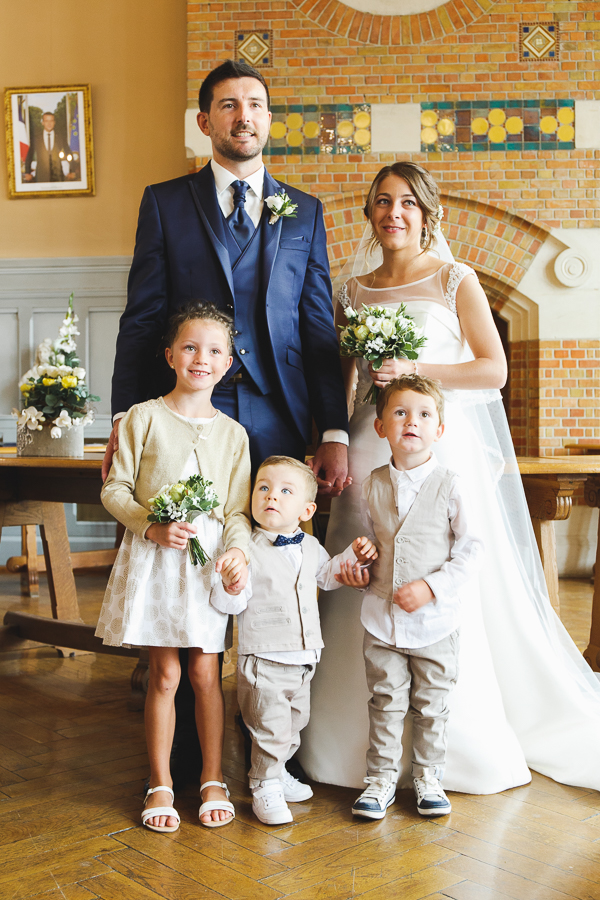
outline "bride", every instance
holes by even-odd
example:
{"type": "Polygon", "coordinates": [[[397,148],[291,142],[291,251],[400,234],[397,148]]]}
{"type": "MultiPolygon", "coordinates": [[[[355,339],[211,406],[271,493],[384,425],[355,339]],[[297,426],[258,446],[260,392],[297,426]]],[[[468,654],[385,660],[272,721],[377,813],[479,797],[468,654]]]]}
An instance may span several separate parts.
{"type": "MultiPolygon", "coordinates": [[[[373,371],[364,360],[344,359],[349,403],[358,367],[358,380],[350,429],[350,474],[354,483],[333,501],[326,543],[330,553],[337,553],[361,532],[360,499],[362,481],[373,469],[389,462],[389,449],[372,428],[376,409],[364,399],[373,383],[381,388],[397,375],[417,371],[441,382],[446,400],[446,431],[435,447],[439,463],[458,473],[469,495],[487,551],[483,570],[464,593],[459,678],[451,697],[445,789],[474,793],[492,793],[530,782],[529,767],[563,783],[600,789],[600,686],[550,606],[499,389],[506,380],[506,362],[486,297],[472,268],[440,259],[435,250],[445,243],[438,226],[439,199],[437,186],[427,171],[408,161],[383,167],[372,184],[364,210],[370,226],[350,270],[353,277],[341,279],[339,322],[344,322],[343,306],[406,304],[407,311],[424,330],[427,340],[417,362],[387,359],[379,371],[373,371]]],[[[318,781],[362,788],[368,739],[367,689],[362,656],[361,595],[353,589],[343,588],[321,595],[320,607],[325,648],[313,682],[311,721],[304,734],[299,758],[307,774],[318,781]]],[[[410,755],[404,754],[400,786],[410,785],[410,755]]],[[[409,733],[403,745],[411,749],[409,733]]]]}

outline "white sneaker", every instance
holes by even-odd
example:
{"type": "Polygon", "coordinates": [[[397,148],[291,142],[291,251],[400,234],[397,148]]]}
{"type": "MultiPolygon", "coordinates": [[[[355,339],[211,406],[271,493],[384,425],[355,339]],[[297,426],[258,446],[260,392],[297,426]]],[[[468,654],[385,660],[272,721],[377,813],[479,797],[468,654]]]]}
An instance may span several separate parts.
{"type": "Polygon", "coordinates": [[[373,777],[368,777],[364,779],[368,786],[365,790],[355,802],[352,808],[353,815],[358,815],[369,818],[376,819],[381,819],[385,817],[387,809],[395,800],[396,783],[390,781],[373,777]]]}
{"type": "Polygon", "coordinates": [[[313,791],[310,786],[300,781],[290,774],[284,766],[282,770],[280,779],[283,787],[284,798],[288,802],[301,802],[310,799],[313,795],[313,791]]]}
{"type": "Polygon", "coordinates": [[[423,777],[413,779],[414,790],[417,798],[417,809],[420,815],[427,816],[437,816],[448,815],[451,811],[451,805],[449,800],[442,788],[438,779],[426,773],[423,777]]]}
{"type": "Polygon", "coordinates": [[[293,816],[287,805],[282,784],[278,779],[270,779],[262,782],[258,788],[253,791],[252,810],[257,817],[263,824],[276,825],[288,823],[293,821],[293,816]]]}

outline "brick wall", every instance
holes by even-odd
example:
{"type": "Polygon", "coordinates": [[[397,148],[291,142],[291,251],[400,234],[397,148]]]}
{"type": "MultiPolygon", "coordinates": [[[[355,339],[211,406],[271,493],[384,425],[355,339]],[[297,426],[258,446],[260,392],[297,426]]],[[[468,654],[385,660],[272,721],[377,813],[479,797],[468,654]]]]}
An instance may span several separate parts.
{"type": "MultiPolygon", "coordinates": [[[[552,2],[499,2],[495,0],[455,0],[421,16],[373,16],[355,11],[334,0],[242,0],[230,3],[188,3],[188,106],[194,106],[202,76],[222,60],[233,56],[237,31],[272,32],[271,66],[264,69],[274,105],[280,110],[297,105],[399,103],[516,102],[597,99],[600,25],[600,3],[575,0],[552,2]],[[521,62],[519,51],[519,26],[524,22],[554,23],[560,32],[560,54],[555,61],[521,62]]],[[[362,210],[366,188],[381,166],[397,159],[411,159],[427,166],[441,186],[447,211],[444,228],[456,257],[475,267],[494,307],[500,314],[511,290],[517,286],[551,228],[600,228],[600,150],[560,149],[493,150],[401,153],[302,153],[289,146],[279,153],[273,146],[267,161],[273,175],[320,197],[325,202],[331,263],[334,274],[351,252],[365,225],[362,210]]],[[[599,342],[576,341],[524,341],[511,345],[510,422],[519,454],[556,454],[568,438],[600,437],[599,342]]],[[[190,159],[191,170],[201,167],[207,159],[190,159]]]]}

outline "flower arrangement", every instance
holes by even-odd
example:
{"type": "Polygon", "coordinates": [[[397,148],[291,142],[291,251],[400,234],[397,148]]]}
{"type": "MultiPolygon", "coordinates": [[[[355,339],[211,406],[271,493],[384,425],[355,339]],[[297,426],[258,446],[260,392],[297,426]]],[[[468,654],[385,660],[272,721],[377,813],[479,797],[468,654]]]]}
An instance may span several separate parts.
{"type": "MultiPolygon", "coordinates": [[[[149,499],[151,513],[147,517],[149,522],[164,524],[171,522],[192,522],[198,515],[207,514],[214,508],[221,505],[211,483],[198,474],[191,476],[185,481],[163,486],[155,497],[149,499]]],[[[209,559],[199,542],[197,537],[188,538],[188,550],[191,564],[204,566],[209,559]]]]}
{"type": "Polygon", "coordinates": [[[291,199],[286,192],[283,190],[266,198],[265,202],[271,212],[269,223],[271,225],[276,224],[280,217],[297,218],[297,212],[298,204],[292,203],[291,199]]]}
{"type": "MultiPolygon", "coordinates": [[[[360,310],[347,306],[344,311],[349,325],[341,326],[340,351],[342,356],[361,357],[369,361],[375,371],[380,369],[385,359],[418,359],[418,350],[425,344],[426,339],[421,328],[415,325],[413,318],[407,314],[405,305],[401,304],[399,308],[388,308],[380,306],[363,306],[360,310]]],[[[373,385],[367,396],[371,403],[376,403],[378,389],[373,385]]]]}
{"type": "Polygon", "coordinates": [[[51,438],[61,438],[63,430],[68,430],[74,426],[84,426],[94,420],[94,413],[89,406],[89,401],[99,401],[99,397],[90,394],[85,381],[86,371],[81,366],[74,337],[79,334],[77,327],[78,318],[73,309],[73,293],[71,293],[65,318],[55,341],[47,338],[39,344],[36,353],[36,363],[19,381],[24,407],[21,411],[11,410],[19,427],[31,431],[41,431],[45,422],[51,422],[51,438]]]}

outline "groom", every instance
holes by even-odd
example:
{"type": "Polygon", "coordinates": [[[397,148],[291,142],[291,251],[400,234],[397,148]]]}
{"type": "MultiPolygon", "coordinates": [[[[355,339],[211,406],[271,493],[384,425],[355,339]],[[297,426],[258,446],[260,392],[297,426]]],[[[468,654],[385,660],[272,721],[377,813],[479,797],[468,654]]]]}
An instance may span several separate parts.
{"type": "Polygon", "coordinates": [[[158,353],[167,318],[181,305],[192,300],[210,300],[234,317],[236,333],[234,361],[229,374],[213,393],[213,404],[245,426],[248,433],[254,471],[268,455],[281,454],[303,459],[314,419],[321,439],[312,465],[324,493],[338,494],[343,488],[347,473],[347,414],[332,308],[322,204],[314,198],[274,180],[263,166],[262,151],[268,138],[271,118],[268,88],[261,74],[244,62],[228,61],[209,73],[200,88],[198,126],[212,141],[213,159],[200,172],[146,188],[141,204],[134,255],[129,279],[127,305],[120,322],[113,379],[112,402],[114,425],[105,459],[106,473],[118,441],[118,420],[133,404],[167,393],[172,387],[170,371],[158,353]],[[293,215],[283,215],[273,223],[266,200],[284,190],[296,207],[293,215]]]}
{"type": "MultiPolygon", "coordinates": [[[[311,463],[324,493],[339,494],[346,483],[348,430],[345,397],[332,312],[330,279],[321,202],[273,179],[263,166],[262,154],[270,129],[269,94],[263,75],[245,63],[227,61],[208,74],[200,89],[198,125],[212,141],[213,159],[198,173],[146,188],[141,204],[134,256],[128,284],[127,305],[120,322],[113,379],[112,404],[114,424],[103,466],[104,479],[117,444],[119,419],[133,404],[168,393],[172,386],[171,374],[159,349],[167,318],[181,305],[193,300],[208,299],[235,317],[236,349],[230,376],[213,391],[212,403],[242,424],[248,432],[254,471],[268,455],[281,454],[303,459],[314,419],[322,440],[311,463]],[[282,216],[273,225],[266,199],[284,190],[296,206],[295,216],[282,216]]],[[[185,721],[193,722],[193,692],[185,676],[176,695],[177,725],[171,764],[176,778],[182,780],[197,758],[195,729],[184,732],[185,721]]]]}

